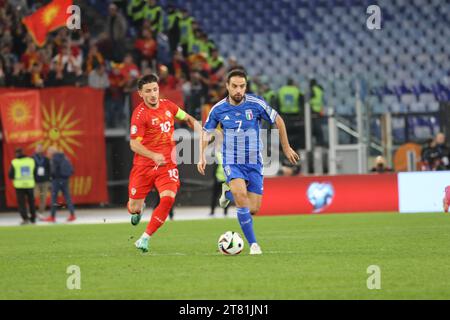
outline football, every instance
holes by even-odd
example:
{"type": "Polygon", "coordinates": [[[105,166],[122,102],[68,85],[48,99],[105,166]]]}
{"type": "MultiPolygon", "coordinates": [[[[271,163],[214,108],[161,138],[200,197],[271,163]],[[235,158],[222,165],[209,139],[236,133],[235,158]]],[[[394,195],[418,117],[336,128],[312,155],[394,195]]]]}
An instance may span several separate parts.
{"type": "Polygon", "coordinates": [[[231,231],[227,231],[219,237],[218,243],[218,247],[220,252],[225,255],[236,255],[242,252],[242,251],[244,247],[244,242],[242,238],[239,233],[231,231]]]}

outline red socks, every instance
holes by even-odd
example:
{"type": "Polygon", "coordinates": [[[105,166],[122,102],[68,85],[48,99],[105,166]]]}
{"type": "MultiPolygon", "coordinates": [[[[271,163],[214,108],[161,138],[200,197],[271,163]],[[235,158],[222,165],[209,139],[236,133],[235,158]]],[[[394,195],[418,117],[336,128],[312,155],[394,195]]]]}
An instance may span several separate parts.
{"type": "Polygon", "coordinates": [[[175,201],[175,198],[167,196],[160,198],[160,202],[159,204],[155,209],[152,214],[151,220],[148,224],[145,232],[150,236],[155,232],[162,226],[166,219],[175,201]]]}

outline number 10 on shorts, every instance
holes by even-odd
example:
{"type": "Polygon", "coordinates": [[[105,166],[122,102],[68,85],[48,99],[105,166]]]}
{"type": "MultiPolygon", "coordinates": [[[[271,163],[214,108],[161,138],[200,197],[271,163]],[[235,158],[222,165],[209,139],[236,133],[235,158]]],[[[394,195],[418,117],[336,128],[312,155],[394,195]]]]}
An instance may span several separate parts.
{"type": "Polygon", "coordinates": [[[177,181],[178,181],[179,177],[178,169],[175,168],[175,169],[168,170],[169,175],[172,180],[177,181]]]}

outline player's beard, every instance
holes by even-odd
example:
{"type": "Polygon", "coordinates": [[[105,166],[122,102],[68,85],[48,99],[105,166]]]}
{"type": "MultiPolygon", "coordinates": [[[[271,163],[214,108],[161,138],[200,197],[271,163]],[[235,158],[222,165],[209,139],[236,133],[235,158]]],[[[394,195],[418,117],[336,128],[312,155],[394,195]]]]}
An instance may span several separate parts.
{"type": "Polygon", "coordinates": [[[233,95],[235,96],[230,96],[232,101],[236,104],[239,104],[243,99],[243,95],[233,95]]]}

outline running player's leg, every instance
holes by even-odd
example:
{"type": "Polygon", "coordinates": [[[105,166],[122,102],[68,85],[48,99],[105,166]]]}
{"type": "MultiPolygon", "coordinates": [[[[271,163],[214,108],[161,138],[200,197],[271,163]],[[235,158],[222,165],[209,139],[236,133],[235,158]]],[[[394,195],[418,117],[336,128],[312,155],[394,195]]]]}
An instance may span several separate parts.
{"type": "Polygon", "coordinates": [[[258,166],[251,166],[248,170],[248,182],[247,187],[248,195],[250,203],[250,211],[251,215],[255,215],[260,209],[262,201],[263,187],[263,181],[262,168],[258,166]]]}
{"type": "Polygon", "coordinates": [[[147,252],[150,238],[165,222],[174,203],[179,187],[178,171],[176,167],[160,167],[155,177],[155,186],[159,193],[160,200],[158,205],[153,212],[150,220],[146,228],[146,230],[141,237],[136,243],[136,247],[144,252],[147,252]]]}
{"type": "MultiPolygon", "coordinates": [[[[260,209],[262,200],[263,186],[263,182],[262,167],[258,166],[248,166],[247,169],[248,182],[247,185],[247,192],[249,200],[249,206],[251,215],[256,214],[260,209]]],[[[253,243],[250,248],[250,254],[262,254],[262,251],[260,247],[257,243],[253,243]]]]}
{"type": "Polygon", "coordinates": [[[131,221],[132,225],[137,225],[142,217],[143,210],[145,206],[145,199],[148,193],[153,189],[154,183],[154,178],[153,173],[151,168],[139,167],[133,167],[130,173],[129,182],[129,200],[127,205],[128,211],[131,215],[131,221]]]}
{"type": "Polygon", "coordinates": [[[242,230],[250,246],[257,243],[255,235],[253,228],[253,220],[249,210],[250,203],[247,190],[246,181],[242,178],[236,178],[229,181],[230,186],[235,202],[237,209],[237,216],[242,230]]]}
{"type": "Polygon", "coordinates": [[[176,192],[169,190],[165,190],[159,193],[160,198],[160,202],[153,212],[150,220],[147,226],[144,236],[150,237],[163,225],[166,220],[175,201],[176,192]]]}
{"type": "Polygon", "coordinates": [[[262,195],[260,194],[258,194],[248,191],[249,205],[249,207],[251,215],[254,215],[258,213],[260,209],[262,201],[262,195]]]}

